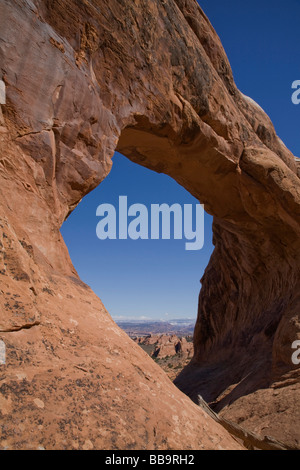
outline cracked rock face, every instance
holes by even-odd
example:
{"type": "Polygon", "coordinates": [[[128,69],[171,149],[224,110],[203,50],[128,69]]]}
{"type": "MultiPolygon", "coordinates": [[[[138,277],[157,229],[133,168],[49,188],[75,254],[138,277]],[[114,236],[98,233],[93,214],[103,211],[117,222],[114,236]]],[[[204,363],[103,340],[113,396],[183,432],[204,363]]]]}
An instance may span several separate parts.
{"type": "Polygon", "coordinates": [[[0,365],[0,448],[173,449],[223,449],[240,448],[238,443],[170,382],[156,364],[116,326],[98,298],[79,280],[59,231],[61,224],[86,194],[100,184],[110,171],[112,155],[116,149],[135,162],[171,176],[200,200],[214,217],[214,236],[215,250],[202,282],[195,336],[195,357],[176,384],[194,399],[200,394],[228,417],[255,431],[294,445],[299,444],[299,368],[291,363],[291,344],[300,337],[299,304],[299,220],[300,188],[295,159],[277,136],[270,120],[259,106],[236,89],[228,61],[219,39],[195,0],[133,1],[2,0],[0,4],[0,65],[7,100],[0,113],[0,338],[6,344],[6,365],[0,365]]]}

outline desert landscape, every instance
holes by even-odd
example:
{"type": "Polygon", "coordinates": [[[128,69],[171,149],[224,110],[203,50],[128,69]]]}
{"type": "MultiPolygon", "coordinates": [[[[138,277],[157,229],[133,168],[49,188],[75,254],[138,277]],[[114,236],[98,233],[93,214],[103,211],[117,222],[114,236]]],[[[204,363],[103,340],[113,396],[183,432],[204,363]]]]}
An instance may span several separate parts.
{"type": "Polygon", "coordinates": [[[219,36],[196,0],[100,0],[0,0],[0,345],[0,450],[195,450],[300,449],[300,365],[292,361],[292,345],[300,339],[300,163],[279,138],[269,117],[253,100],[239,91],[219,36]],[[201,282],[197,319],[192,329],[144,332],[129,324],[130,335],[116,323],[96,294],[79,278],[59,229],[86,195],[103,182],[111,170],[113,154],[117,151],[138,164],[173,178],[196,198],[214,218],[213,231],[214,250],[201,282]]]}
{"type": "Polygon", "coordinates": [[[192,337],[182,337],[180,338],[175,335],[152,335],[150,336],[133,338],[135,342],[140,345],[143,350],[149,354],[153,359],[166,373],[171,380],[174,381],[176,377],[190,361],[193,355],[193,344],[192,337]]]}
{"type": "Polygon", "coordinates": [[[142,348],[166,373],[173,382],[176,377],[191,360],[194,354],[193,340],[194,322],[186,319],[181,319],[177,320],[148,322],[150,321],[117,321],[118,326],[124,330],[132,340],[142,348]]]}

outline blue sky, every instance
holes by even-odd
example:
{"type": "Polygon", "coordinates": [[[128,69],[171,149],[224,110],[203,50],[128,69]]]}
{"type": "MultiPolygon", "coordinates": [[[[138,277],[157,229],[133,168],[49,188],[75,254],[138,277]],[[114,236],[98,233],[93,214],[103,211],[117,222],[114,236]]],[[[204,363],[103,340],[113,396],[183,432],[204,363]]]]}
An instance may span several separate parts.
{"type": "Polygon", "coordinates": [[[203,0],[198,2],[212,23],[220,38],[231,63],[236,84],[242,92],[257,101],[270,117],[279,136],[293,153],[300,158],[299,139],[300,106],[293,105],[291,100],[292,92],[291,85],[296,80],[300,80],[300,49],[299,45],[300,35],[299,21],[300,15],[300,0],[251,0],[251,2],[245,2],[238,0],[203,0]]]}
{"type": "MultiPolygon", "coordinates": [[[[83,281],[90,285],[115,319],[125,318],[148,319],[196,318],[200,281],[213,249],[211,228],[212,217],[205,215],[205,242],[202,251],[185,251],[185,240],[110,240],[100,241],[96,236],[97,217],[96,210],[100,204],[110,203],[118,207],[118,196],[127,195],[129,204],[141,203],[150,208],[150,204],[165,203],[196,204],[196,200],[168,176],[158,174],[134,164],[121,155],[115,154],[111,173],[98,188],[85,198],[61,228],[74,264],[83,281]]],[[[300,156],[299,143],[299,128],[300,106],[292,105],[292,82],[300,79],[300,59],[299,36],[300,3],[295,0],[280,1],[252,0],[249,4],[238,0],[204,0],[199,2],[218,33],[229,58],[237,85],[241,91],[257,101],[270,116],[280,137],[295,154],[300,156]]]]}

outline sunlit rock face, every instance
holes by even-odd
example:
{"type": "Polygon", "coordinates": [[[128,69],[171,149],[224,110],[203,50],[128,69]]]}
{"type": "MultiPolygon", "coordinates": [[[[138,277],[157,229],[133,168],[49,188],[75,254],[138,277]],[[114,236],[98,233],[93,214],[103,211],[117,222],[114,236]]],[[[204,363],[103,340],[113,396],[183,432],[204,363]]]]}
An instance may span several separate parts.
{"type": "Polygon", "coordinates": [[[0,338],[6,345],[6,364],[0,364],[0,448],[95,448],[226,449],[239,447],[227,432],[215,423],[170,382],[156,364],[116,326],[98,298],[77,276],[59,231],[63,222],[84,196],[98,185],[110,172],[112,156],[116,149],[135,162],[172,177],[200,200],[214,217],[214,252],[203,279],[195,337],[195,355],[191,364],[178,379],[177,385],[194,399],[200,394],[227,415],[251,429],[294,444],[299,441],[299,405],[299,367],[291,362],[292,342],[300,338],[299,311],[299,180],[295,159],[276,135],[270,120],[256,103],[239,92],[234,83],[229,63],[218,37],[195,0],[138,1],[96,0],[90,1],[2,0],[0,6],[0,61],[5,103],[1,105],[0,122],[0,254],[0,338]]]}

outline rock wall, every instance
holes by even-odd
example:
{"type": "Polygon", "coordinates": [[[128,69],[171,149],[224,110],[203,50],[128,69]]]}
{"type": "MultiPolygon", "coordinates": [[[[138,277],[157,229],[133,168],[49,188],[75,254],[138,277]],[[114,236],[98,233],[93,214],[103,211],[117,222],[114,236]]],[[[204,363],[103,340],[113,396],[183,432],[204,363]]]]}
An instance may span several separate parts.
{"type": "Polygon", "coordinates": [[[202,282],[195,336],[195,358],[178,381],[178,386],[193,398],[199,394],[234,413],[238,400],[247,400],[242,419],[262,433],[277,414],[273,403],[288,389],[291,404],[281,415],[283,426],[273,426],[270,433],[290,441],[299,441],[296,400],[299,369],[291,363],[291,343],[300,337],[298,309],[299,303],[299,179],[294,157],[278,138],[268,117],[253,101],[240,93],[234,83],[229,63],[218,37],[195,0],[138,1],[101,0],[0,0],[0,59],[2,78],[6,88],[6,104],[2,106],[0,134],[1,249],[0,268],[0,339],[6,343],[7,365],[0,366],[1,448],[237,448],[238,444],[218,425],[169,382],[166,376],[113,322],[99,300],[78,278],[59,231],[63,222],[84,196],[98,185],[110,172],[112,155],[116,149],[135,162],[171,176],[200,200],[214,217],[215,250],[202,282]],[[265,408],[265,421],[251,422],[250,416],[259,416],[259,405],[275,383],[279,384],[265,408]],[[281,434],[289,425],[290,435],[281,434]]]}

